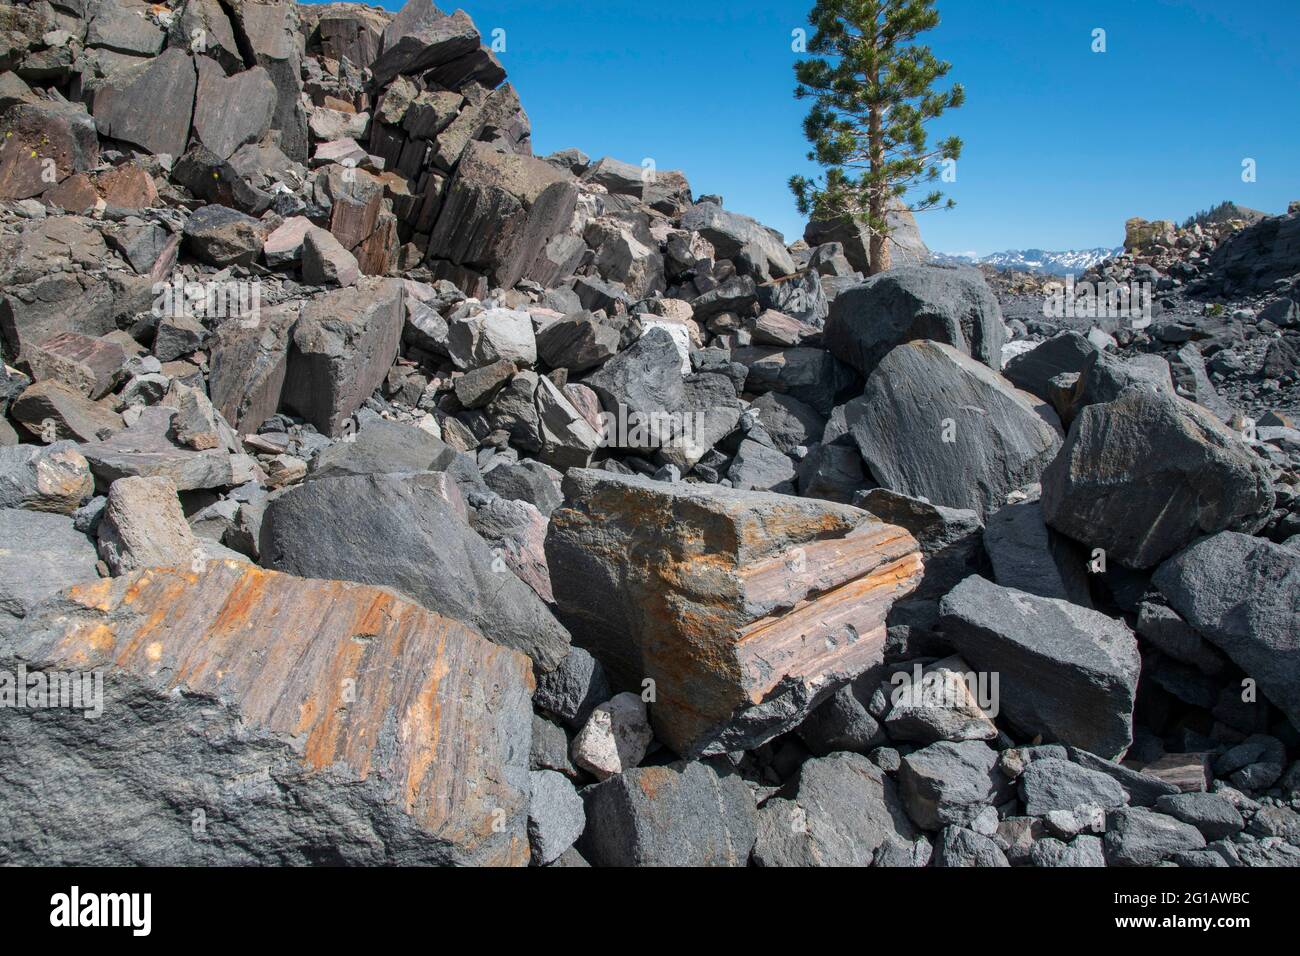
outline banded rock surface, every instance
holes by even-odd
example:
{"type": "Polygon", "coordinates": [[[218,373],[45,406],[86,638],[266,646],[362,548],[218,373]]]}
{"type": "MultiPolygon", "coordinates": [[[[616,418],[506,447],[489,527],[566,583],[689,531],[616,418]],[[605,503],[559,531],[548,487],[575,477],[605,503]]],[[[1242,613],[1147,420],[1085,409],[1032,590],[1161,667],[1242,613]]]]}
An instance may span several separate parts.
{"type": "Polygon", "coordinates": [[[646,677],[654,682],[653,722],[660,739],[684,757],[753,747],[793,726],[838,686],[880,660],[889,608],[916,588],[923,572],[918,543],[909,533],[849,506],[760,492],[745,492],[703,485],[667,484],[591,470],[571,470],[564,479],[565,506],[552,514],[546,549],[557,606],[579,645],[593,651],[618,683],[639,689],[646,677]]]}
{"type": "Polygon", "coordinates": [[[4,862],[84,865],[159,864],[437,863],[519,865],[527,862],[532,673],[526,656],[487,641],[473,629],[375,587],[298,578],[219,560],[197,573],[186,568],[153,569],[73,587],[33,612],[24,626],[0,632],[0,653],[6,669],[104,671],[103,715],[88,721],[79,711],[0,708],[0,777],[7,792],[4,862]],[[78,785],[70,788],[60,769],[78,765],[78,785]],[[206,822],[201,838],[191,829],[197,810],[206,822]]]}

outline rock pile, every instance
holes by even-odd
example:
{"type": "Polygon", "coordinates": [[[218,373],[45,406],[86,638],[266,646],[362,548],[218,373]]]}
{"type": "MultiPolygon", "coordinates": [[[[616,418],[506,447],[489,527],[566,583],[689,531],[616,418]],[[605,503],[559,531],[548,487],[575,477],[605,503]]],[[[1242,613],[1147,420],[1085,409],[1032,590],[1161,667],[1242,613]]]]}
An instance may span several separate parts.
{"type": "MultiPolygon", "coordinates": [[[[0,795],[2,863],[881,866],[1295,865],[1299,860],[1300,434],[1284,416],[1247,423],[1213,386],[1221,354],[1137,355],[1128,342],[1011,324],[979,271],[931,264],[913,224],[897,210],[896,269],[864,280],[866,240],[855,223],[812,223],[797,243],[691,188],[685,175],[567,151],[536,157],[522,100],[468,14],[412,0],[397,14],[352,3],[300,6],[288,0],[38,0],[0,23],[0,341],[0,795]]],[[[1223,241],[1213,267],[1242,285],[1279,284],[1291,219],[1223,241]]],[[[1276,306],[1271,361],[1291,376],[1293,313],[1276,306]]]]}

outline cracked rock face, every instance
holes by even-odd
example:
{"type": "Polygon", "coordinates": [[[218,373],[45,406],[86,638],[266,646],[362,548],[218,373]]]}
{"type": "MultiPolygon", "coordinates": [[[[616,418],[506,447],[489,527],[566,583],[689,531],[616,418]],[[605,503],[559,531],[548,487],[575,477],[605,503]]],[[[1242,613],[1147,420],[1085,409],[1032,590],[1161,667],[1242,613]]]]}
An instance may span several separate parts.
{"type": "Polygon", "coordinates": [[[488,641],[472,629],[375,587],[296,578],[221,560],[198,572],[153,569],[73,587],[31,613],[25,625],[0,632],[2,668],[103,673],[103,714],[87,720],[79,710],[0,708],[0,816],[6,821],[3,862],[90,865],[370,863],[519,865],[527,862],[532,674],[527,657],[488,641]],[[80,786],[70,790],[63,775],[75,763],[80,786]]]}
{"type": "Polygon", "coordinates": [[[903,529],[876,521],[858,509],[830,503],[696,485],[668,484],[588,470],[571,470],[565,478],[566,506],[553,513],[546,548],[558,608],[579,646],[589,648],[610,671],[617,685],[640,688],[647,678],[655,683],[651,715],[658,737],[684,757],[753,747],[796,724],[841,684],[880,660],[888,609],[917,586],[923,569],[917,541],[903,529]]]}

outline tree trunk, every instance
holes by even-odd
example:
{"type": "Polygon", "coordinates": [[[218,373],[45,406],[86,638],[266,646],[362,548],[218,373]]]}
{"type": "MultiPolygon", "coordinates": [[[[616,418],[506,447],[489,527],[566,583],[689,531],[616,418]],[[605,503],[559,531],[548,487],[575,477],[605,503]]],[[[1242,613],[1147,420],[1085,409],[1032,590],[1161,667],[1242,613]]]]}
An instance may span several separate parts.
{"type": "MultiPolygon", "coordinates": [[[[880,182],[871,188],[868,201],[871,232],[869,247],[869,274],[874,275],[888,270],[891,265],[891,254],[888,243],[888,235],[885,227],[887,208],[888,187],[886,183],[880,182]]],[[[874,105],[868,109],[868,141],[871,171],[877,173],[884,167],[884,149],[881,105],[874,105]]],[[[878,46],[879,37],[872,37],[872,43],[878,46]]]]}
{"type": "Polygon", "coordinates": [[[873,231],[870,240],[869,256],[870,276],[889,270],[892,266],[892,256],[889,244],[889,238],[887,234],[877,231],[873,231]]]}

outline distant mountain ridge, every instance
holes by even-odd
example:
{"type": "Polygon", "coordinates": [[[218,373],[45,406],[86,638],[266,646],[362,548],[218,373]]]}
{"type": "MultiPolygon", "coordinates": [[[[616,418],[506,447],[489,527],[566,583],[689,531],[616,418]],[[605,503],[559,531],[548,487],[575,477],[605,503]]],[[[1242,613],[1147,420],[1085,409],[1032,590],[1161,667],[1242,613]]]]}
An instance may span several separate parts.
{"type": "Polygon", "coordinates": [[[983,256],[964,254],[953,255],[934,252],[935,261],[976,265],[985,265],[999,269],[1012,269],[1017,271],[1058,276],[1079,275],[1092,266],[1122,252],[1122,246],[1114,248],[1099,247],[1091,249],[1053,252],[1040,249],[1010,250],[983,256]]]}

